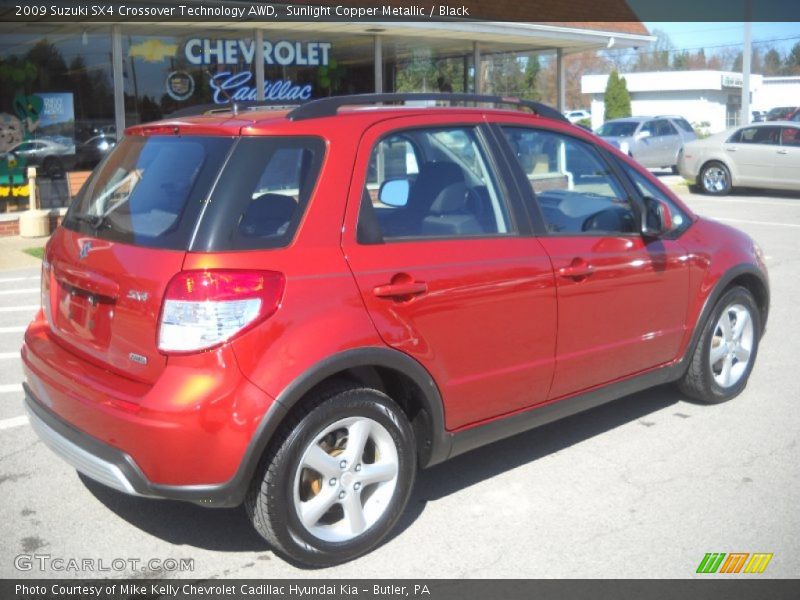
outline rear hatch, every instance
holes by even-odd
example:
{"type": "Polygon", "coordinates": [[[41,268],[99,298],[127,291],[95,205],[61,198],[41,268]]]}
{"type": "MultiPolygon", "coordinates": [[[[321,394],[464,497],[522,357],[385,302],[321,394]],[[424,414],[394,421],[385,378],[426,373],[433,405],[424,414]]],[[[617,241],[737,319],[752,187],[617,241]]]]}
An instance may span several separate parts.
{"type": "Polygon", "coordinates": [[[80,355],[106,369],[143,382],[155,382],[167,362],[157,347],[159,318],[164,292],[171,278],[180,271],[210,192],[234,143],[234,138],[218,136],[157,135],[126,137],[89,179],[48,245],[43,274],[43,302],[51,329],[58,341],[80,355]]]}

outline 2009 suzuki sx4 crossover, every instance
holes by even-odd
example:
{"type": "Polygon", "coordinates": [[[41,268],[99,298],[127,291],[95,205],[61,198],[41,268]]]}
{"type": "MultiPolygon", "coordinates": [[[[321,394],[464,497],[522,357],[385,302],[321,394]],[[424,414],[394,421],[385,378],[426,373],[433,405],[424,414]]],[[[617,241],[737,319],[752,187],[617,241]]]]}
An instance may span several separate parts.
{"type": "Polygon", "coordinates": [[[747,385],[767,318],[770,291],[761,250],[749,237],[734,229],[697,216],[633,160],[544,105],[488,96],[390,94],[329,98],[281,109],[237,107],[132,127],[83,188],[47,245],[42,267],[41,310],[29,326],[22,346],[27,410],[38,436],[85,476],[130,495],[184,500],[208,506],[245,506],[254,526],[278,554],[297,563],[320,567],[345,561],[369,551],[385,538],[405,508],[418,470],[493,441],[652,386],[675,381],[689,398],[714,404],[735,397],[747,385]]]}

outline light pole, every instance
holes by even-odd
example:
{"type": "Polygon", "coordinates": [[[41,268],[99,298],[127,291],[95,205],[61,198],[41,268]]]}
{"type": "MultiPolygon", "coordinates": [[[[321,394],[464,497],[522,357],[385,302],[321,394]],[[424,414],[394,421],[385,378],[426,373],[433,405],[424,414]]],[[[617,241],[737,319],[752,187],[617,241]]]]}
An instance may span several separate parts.
{"type": "Polygon", "coordinates": [[[752,24],[750,20],[750,0],[746,4],[745,13],[744,32],[742,63],[743,77],[741,107],[741,114],[740,125],[748,125],[750,122],[750,80],[752,47],[752,24]]]}

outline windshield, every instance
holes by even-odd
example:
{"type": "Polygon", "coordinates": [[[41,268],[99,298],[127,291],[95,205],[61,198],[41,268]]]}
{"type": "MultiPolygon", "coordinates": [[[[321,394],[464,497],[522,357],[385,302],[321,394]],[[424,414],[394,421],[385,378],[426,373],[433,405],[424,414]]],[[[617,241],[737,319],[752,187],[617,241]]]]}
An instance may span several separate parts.
{"type": "Polygon", "coordinates": [[[597,134],[604,137],[629,137],[633,136],[638,126],[638,122],[607,122],[598,129],[597,134]]]}
{"type": "Polygon", "coordinates": [[[124,139],[97,169],[81,191],[65,219],[65,226],[100,238],[157,248],[186,249],[203,202],[207,197],[233,142],[232,138],[189,136],[129,136],[124,139]]]}

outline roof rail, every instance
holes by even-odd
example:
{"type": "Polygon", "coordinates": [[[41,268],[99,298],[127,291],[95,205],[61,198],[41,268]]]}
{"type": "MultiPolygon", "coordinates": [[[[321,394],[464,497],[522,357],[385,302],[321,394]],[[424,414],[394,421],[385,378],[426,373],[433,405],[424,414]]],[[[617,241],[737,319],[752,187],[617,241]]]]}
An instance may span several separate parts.
{"type": "Polygon", "coordinates": [[[288,119],[296,121],[336,115],[339,108],[344,106],[423,101],[444,101],[452,104],[463,103],[510,105],[528,109],[539,116],[569,122],[567,118],[555,109],[542,103],[506,96],[453,93],[378,93],[374,94],[365,94],[337,96],[308,101],[295,108],[287,115],[288,119]]]}
{"type": "Polygon", "coordinates": [[[235,115],[241,111],[266,110],[294,109],[300,105],[299,101],[295,102],[283,100],[277,101],[264,100],[266,101],[255,101],[237,102],[229,104],[207,104],[197,105],[179,109],[165,116],[164,119],[171,119],[182,118],[201,115],[231,112],[235,115]]]}

